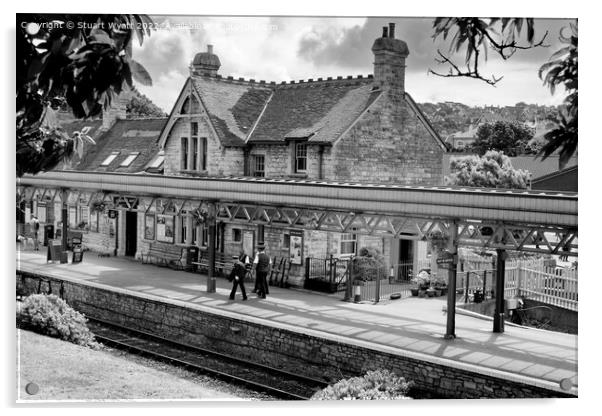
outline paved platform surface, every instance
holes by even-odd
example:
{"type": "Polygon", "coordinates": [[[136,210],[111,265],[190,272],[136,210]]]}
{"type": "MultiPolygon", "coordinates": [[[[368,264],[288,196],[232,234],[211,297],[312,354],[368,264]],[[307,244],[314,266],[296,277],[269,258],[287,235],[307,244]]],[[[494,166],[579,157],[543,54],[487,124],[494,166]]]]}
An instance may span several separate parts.
{"type": "Polygon", "coordinates": [[[253,294],[249,294],[249,300],[243,302],[239,290],[235,302],[228,299],[231,285],[225,278],[218,278],[216,293],[206,293],[206,279],[204,275],[143,264],[132,259],[115,257],[101,258],[90,252],[85,253],[83,262],[76,264],[47,263],[45,251],[17,251],[17,269],[58,277],[81,280],[179,301],[237,314],[243,319],[250,317],[262,320],[267,325],[292,327],[304,331],[316,331],[328,338],[334,336],[349,343],[380,348],[401,355],[410,356],[503,378],[509,379],[560,391],[560,381],[567,378],[571,380],[573,387],[570,393],[577,394],[577,335],[507,325],[503,334],[492,333],[492,321],[456,314],[456,340],[445,340],[446,318],[443,308],[446,303],[445,298],[409,298],[384,302],[377,304],[343,302],[341,293],[332,295],[302,290],[271,287],[267,299],[259,299],[253,294]]]}

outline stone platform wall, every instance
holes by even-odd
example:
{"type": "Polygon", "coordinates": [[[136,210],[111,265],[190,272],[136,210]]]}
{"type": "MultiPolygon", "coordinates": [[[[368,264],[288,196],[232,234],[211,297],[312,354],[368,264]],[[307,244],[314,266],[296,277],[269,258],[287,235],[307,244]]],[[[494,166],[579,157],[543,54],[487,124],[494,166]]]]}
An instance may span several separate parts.
{"type": "Polygon", "coordinates": [[[375,348],[373,344],[357,341],[358,345],[347,344],[343,338],[306,329],[288,327],[284,325],[274,326],[268,321],[252,317],[240,319],[240,315],[176,301],[167,302],[157,297],[104,286],[89,282],[63,280],[45,277],[41,285],[39,275],[17,273],[17,287],[21,293],[46,293],[61,294],[70,305],[87,316],[155,334],[162,337],[189,345],[201,347],[260,363],[331,381],[362,373],[368,369],[387,368],[413,381],[416,389],[436,397],[457,398],[574,397],[558,391],[511,380],[507,380],[454,367],[441,362],[431,362],[411,356],[401,356],[396,350],[386,347],[375,348]]]}

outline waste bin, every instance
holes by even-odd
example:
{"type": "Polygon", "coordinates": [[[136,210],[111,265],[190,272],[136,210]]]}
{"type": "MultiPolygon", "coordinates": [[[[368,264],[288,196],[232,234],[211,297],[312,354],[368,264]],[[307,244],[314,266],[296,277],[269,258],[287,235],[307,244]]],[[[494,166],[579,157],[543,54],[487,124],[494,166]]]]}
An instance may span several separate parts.
{"type": "Polygon", "coordinates": [[[83,250],[81,244],[80,244],[73,246],[72,263],[78,263],[82,262],[83,258],[83,250]]]}
{"type": "Polygon", "coordinates": [[[48,240],[53,239],[54,239],[54,226],[53,224],[49,224],[44,226],[43,246],[47,246],[48,244],[48,240]]]}
{"type": "Polygon", "coordinates": [[[183,268],[187,271],[194,271],[195,267],[195,265],[191,263],[193,262],[197,262],[198,260],[199,252],[199,248],[195,246],[190,246],[186,248],[186,262],[183,268]]]}

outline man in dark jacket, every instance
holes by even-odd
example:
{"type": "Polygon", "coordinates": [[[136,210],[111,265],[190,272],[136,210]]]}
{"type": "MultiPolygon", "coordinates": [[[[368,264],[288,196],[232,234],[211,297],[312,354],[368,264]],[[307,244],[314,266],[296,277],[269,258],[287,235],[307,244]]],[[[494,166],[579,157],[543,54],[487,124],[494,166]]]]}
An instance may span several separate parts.
{"type": "Polygon", "coordinates": [[[256,255],[253,263],[255,268],[258,287],[257,293],[258,297],[265,299],[268,292],[267,283],[267,275],[270,269],[271,264],[271,260],[269,256],[265,253],[265,246],[263,243],[259,243],[257,248],[258,252],[256,255]]]}
{"type": "Polygon", "coordinates": [[[232,278],[233,286],[229,298],[230,300],[234,300],[238,285],[242,291],[243,300],[247,300],[246,290],[244,284],[244,279],[248,271],[251,267],[249,257],[242,251],[237,260],[233,268],[232,274],[232,278]]]}

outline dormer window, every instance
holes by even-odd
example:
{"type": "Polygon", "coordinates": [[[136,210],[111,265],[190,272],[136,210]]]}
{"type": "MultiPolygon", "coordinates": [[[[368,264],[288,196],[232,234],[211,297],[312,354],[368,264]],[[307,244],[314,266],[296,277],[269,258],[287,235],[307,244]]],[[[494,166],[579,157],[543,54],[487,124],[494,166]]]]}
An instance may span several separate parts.
{"type": "Polygon", "coordinates": [[[112,152],[101,164],[101,166],[107,166],[111,164],[119,154],[119,152],[112,152]]]}

